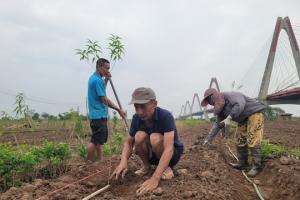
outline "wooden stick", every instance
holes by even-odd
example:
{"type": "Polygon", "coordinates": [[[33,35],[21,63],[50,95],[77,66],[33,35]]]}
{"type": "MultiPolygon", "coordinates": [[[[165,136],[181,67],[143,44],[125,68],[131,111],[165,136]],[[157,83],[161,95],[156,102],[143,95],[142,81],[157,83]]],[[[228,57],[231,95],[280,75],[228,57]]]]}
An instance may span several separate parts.
{"type": "Polygon", "coordinates": [[[13,135],[16,143],[17,145],[18,146],[19,146],[19,142],[18,142],[15,132],[13,135]]]}
{"type": "MultiPolygon", "coordinates": [[[[259,189],[255,183],[248,177],[244,171],[243,169],[242,171],[241,171],[244,176],[247,180],[249,182],[252,184],[256,192],[256,193],[258,196],[260,200],[264,200],[264,199],[259,189]]],[[[233,153],[231,149],[227,143],[224,144],[227,146],[227,147],[232,156],[238,161],[239,160],[237,156],[233,153]]]]}
{"type": "Polygon", "coordinates": [[[106,185],[106,186],[100,189],[86,197],[81,200],[88,200],[102,192],[103,192],[109,188],[110,186],[111,185],[106,185]]]}
{"type": "MultiPolygon", "coordinates": [[[[118,104],[119,108],[122,109],[122,105],[121,104],[118,96],[113,83],[111,78],[107,79],[109,80],[111,86],[116,99],[118,104]]],[[[129,128],[126,118],[121,118],[124,120],[126,127],[126,132],[130,131],[129,130],[129,128]]]]}

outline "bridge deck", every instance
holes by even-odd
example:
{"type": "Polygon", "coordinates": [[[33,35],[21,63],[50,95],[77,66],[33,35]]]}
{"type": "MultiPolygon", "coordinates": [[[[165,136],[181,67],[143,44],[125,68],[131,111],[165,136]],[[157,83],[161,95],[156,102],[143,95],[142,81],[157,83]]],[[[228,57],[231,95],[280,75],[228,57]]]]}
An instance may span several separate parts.
{"type": "Polygon", "coordinates": [[[267,100],[270,101],[276,100],[274,101],[281,100],[299,100],[300,98],[300,87],[296,87],[298,88],[295,88],[284,91],[277,92],[270,95],[268,95],[267,100]]]}

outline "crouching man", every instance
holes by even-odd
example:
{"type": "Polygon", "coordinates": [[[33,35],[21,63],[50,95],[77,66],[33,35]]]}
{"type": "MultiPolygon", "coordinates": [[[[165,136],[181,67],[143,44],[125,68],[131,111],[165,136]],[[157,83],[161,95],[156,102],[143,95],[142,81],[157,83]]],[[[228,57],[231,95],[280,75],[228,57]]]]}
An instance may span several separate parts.
{"type": "Polygon", "coordinates": [[[120,175],[124,177],[128,169],[128,160],[132,153],[134,146],[136,154],[140,157],[143,164],[141,168],[134,173],[141,176],[148,174],[151,165],[158,165],[152,176],[141,185],[137,191],[137,195],[141,195],[152,191],[157,188],[161,179],[171,179],[174,175],[172,169],[179,161],[184,148],[181,142],[180,143],[174,119],[170,112],[157,106],[156,97],[154,91],[150,88],[144,88],[142,87],[137,89],[133,92],[130,104],[134,104],[136,113],[133,117],[129,134],[123,148],[120,164],[116,168],[111,176],[118,179],[120,175]]]}
{"type": "Polygon", "coordinates": [[[221,128],[230,124],[232,120],[238,123],[237,138],[237,147],[236,145],[239,161],[236,163],[231,163],[232,167],[239,169],[245,169],[248,164],[248,147],[252,157],[252,167],[248,174],[249,176],[253,177],[257,175],[261,169],[261,144],[263,136],[264,122],[264,117],[263,110],[265,109],[265,105],[255,99],[250,98],[238,92],[219,92],[212,88],[206,90],[204,94],[204,98],[201,103],[201,106],[205,106],[209,104],[214,106],[214,112],[217,116],[217,120],[214,123],[209,133],[204,142],[204,144],[211,143],[213,139],[217,134],[221,128]]]}

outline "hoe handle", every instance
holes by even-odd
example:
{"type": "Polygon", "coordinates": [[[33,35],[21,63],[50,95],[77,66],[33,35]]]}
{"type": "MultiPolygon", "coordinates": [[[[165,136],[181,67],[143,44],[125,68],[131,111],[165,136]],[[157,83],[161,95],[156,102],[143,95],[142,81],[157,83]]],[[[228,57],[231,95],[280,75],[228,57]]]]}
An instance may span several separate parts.
{"type": "MultiPolygon", "coordinates": [[[[122,109],[122,105],[121,104],[118,96],[113,83],[111,78],[107,79],[109,80],[111,86],[116,99],[118,104],[119,108],[122,109]]],[[[124,121],[126,126],[126,130],[128,133],[129,127],[127,121],[124,117],[123,119],[124,121]]]]}

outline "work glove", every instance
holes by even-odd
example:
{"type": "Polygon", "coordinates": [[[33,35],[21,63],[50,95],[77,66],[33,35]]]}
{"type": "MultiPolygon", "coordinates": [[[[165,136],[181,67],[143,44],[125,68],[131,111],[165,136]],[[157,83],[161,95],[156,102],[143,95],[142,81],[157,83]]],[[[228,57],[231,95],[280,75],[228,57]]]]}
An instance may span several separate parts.
{"type": "Polygon", "coordinates": [[[202,145],[205,146],[211,144],[210,140],[209,142],[208,139],[205,139],[202,145]]]}
{"type": "Polygon", "coordinates": [[[221,131],[222,131],[221,134],[222,137],[226,139],[228,139],[230,135],[230,131],[231,127],[229,126],[224,126],[221,131]]]}
{"type": "Polygon", "coordinates": [[[229,115],[227,118],[220,122],[220,124],[225,126],[225,127],[231,124],[231,119],[233,118],[229,115]]]}

